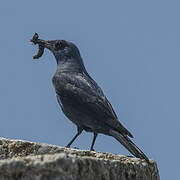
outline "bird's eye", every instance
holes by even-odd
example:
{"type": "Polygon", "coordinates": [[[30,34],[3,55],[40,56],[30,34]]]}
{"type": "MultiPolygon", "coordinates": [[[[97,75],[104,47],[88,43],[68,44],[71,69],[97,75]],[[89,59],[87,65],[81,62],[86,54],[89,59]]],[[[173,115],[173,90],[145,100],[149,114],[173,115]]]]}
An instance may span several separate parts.
{"type": "Polygon", "coordinates": [[[65,44],[62,42],[56,42],[55,45],[55,49],[58,50],[63,50],[65,48],[65,44]]]}

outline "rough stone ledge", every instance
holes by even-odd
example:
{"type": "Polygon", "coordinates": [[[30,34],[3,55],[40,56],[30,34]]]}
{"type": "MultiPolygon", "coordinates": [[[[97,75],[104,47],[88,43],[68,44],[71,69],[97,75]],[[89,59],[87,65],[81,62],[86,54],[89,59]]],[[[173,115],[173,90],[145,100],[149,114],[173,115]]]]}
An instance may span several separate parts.
{"type": "Polygon", "coordinates": [[[129,180],[160,180],[156,163],[152,159],[150,165],[143,160],[136,158],[128,157],[120,155],[81,150],[77,149],[72,149],[51,145],[40,143],[35,143],[26,141],[18,140],[11,140],[3,138],[0,138],[0,180],[84,180],[82,179],[89,180],[129,180]]]}

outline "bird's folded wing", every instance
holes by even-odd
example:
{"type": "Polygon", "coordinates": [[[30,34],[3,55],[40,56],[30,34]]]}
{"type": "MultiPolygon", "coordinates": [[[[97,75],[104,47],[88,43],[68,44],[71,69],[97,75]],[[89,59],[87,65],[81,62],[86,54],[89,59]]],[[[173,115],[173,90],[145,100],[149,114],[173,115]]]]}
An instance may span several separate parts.
{"type": "Polygon", "coordinates": [[[89,110],[87,111],[93,113],[100,117],[98,120],[101,121],[101,120],[110,127],[117,130],[123,134],[126,135],[130,135],[128,136],[133,137],[129,131],[124,128],[122,124],[117,120],[117,117],[111,105],[107,99],[98,85],[93,81],[87,77],[81,76],[72,76],[66,75],[66,77],[62,78],[56,80],[56,86],[55,84],[56,93],[62,96],[64,96],[68,98],[78,106],[79,103],[84,108],[89,110]]]}

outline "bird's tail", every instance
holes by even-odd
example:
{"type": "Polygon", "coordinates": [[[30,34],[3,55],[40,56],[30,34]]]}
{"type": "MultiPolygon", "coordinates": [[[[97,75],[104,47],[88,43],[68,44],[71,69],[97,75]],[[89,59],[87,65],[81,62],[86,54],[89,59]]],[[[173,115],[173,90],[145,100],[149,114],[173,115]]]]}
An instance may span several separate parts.
{"type": "Polygon", "coordinates": [[[114,130],[110,130],[110,132],[109,132],[111,136],[112,136],[117,140],[130,152],[136,157],[141,159],[145,159],[148,163],[150,163],[148,158],[147,157],[133,142],[126,136],[124,136],[118,132],[114,130]]]}

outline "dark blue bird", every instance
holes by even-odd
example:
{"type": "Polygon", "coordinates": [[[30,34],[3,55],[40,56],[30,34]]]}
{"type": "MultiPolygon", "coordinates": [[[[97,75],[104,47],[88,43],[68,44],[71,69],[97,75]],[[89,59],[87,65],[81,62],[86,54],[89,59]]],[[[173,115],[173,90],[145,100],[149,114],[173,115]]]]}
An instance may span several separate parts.
{"type": "Polygon", "coordinates": [[[77,133],[69,143],[67,146],[68,148],[74,141],[82,132],[84,130],[88,132],[92,132],[94,135],[90,150],[93,150],[94,145],[98,132],[107,135],[112,136],[116,139],[128,150],[136,157],[139,158],[144,159],[148,162],[150,161],[143,152],[131,141],[129,137],[133,138],[132,134],[119,122],[118,118],[111,105],[96,82],[92,79],[86,70],[78,48],[72,43],[64,40],[56,40],[50,41],[40,40],[36,33],[31,41],[35,44],[39,44],[39,50],[38,54],[33,57],[38,58],[42,56],[45,48],[49,49],[54,55],[57,63],[57,69],[54,75],[52,80],[55,90],[58,102],[62,110],[69,120],[71,120],[77,127],[77,133]]]}

